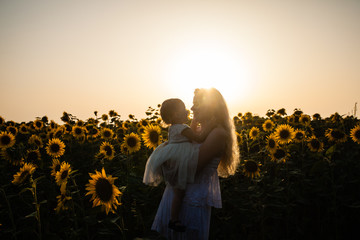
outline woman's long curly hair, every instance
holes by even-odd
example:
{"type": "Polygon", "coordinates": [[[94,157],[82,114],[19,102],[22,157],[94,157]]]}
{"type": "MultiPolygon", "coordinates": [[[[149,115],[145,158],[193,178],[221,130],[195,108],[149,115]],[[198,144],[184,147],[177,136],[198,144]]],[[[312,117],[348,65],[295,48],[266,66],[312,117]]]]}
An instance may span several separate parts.
{"type": "Polygon", "coordinates": [[[194,96],[198,101],[201,107],[205,107],[209,118],[214,118],[217,124],[225,130],[227,134],[226,136],[225,147],[220,163],[218,167],[218,172],[219,176],[223,177],[227,177],[231,175],[234,175],[240,162],[240,156],[235,129],[233,121],[230,117],[227,105],[225,100],[222,95],[218,90],[214,88],[208,89],[195,89],[194,96]]]}

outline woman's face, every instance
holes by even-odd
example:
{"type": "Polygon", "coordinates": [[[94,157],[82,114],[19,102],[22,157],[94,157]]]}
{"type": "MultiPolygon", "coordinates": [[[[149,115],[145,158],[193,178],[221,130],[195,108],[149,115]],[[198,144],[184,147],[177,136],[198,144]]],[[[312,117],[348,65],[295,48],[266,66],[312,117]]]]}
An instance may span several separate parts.
{"type": "Polygon", "coordinates": [[[202,122],[206,121],[209,117],[209,114],[207,105],[202,101],[200,101],[199,97],[195,96],[194,95],[193,101],[193,105],[191,108],[191,109],[193,112],[194,118],[198,119],[197,120],[197,121],[202,122]]]}

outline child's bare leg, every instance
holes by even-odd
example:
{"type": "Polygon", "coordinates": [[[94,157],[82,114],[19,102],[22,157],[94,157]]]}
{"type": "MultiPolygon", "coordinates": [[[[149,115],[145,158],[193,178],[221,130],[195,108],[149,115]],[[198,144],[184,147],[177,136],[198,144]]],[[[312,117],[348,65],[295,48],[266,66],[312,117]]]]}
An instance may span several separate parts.
{"type": "Polygon", "coordinates": [[[185,194],[185,190],[181,189],[173,188],[174,194],[173,201],[172,199],[171,214],[171,219],[172,221],[176,221],[179,220],[179,215],[183,198],[185,194]]]}

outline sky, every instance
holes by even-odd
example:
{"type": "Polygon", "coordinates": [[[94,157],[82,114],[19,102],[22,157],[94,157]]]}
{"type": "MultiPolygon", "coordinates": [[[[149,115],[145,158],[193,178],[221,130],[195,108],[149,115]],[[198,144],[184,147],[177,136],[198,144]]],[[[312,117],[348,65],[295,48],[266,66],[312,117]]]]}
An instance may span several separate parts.
{"type": "Polygon", "coordinates": [[[128,119],[128,114],[134,114],[138,119],[143,118],[148,107],[155,107],[165,99],[175,97],[183,100],[187,108],[191,107],[194,88],[213,87],[219,89],[227,102],[231,115],[248,112],[262,116],[270,109],[285,108],[290,116],[297,107],[307,114],[319,113],[325,118],[336,112],[347,115],[352,114],[356,102],[360,103],[360,1],[356,0],[254,0],[220,1],[206,0],[179,1],[159,0],[104,1],[84,0],[0,0],[0,114],[6,121],[27,122],[45,115],[58,122],[64,110],[83,120],[93,117],[96,110],[100,115],[114,110],[120,114],[122,119],[128,119]]]}

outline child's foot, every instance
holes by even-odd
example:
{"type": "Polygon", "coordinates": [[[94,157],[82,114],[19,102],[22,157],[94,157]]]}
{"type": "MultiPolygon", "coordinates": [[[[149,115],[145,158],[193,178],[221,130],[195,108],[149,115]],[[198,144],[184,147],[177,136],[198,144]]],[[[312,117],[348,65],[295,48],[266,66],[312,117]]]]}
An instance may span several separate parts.
{"type": "Polygon", "coordinates": [[[185,232],[186,228],[184,225],[183,226],[179,220],[170,220],[168,226],[171,230],[172,229],[177,232],[185,232]]]}

